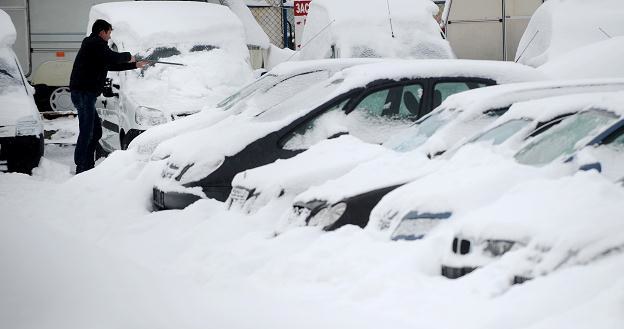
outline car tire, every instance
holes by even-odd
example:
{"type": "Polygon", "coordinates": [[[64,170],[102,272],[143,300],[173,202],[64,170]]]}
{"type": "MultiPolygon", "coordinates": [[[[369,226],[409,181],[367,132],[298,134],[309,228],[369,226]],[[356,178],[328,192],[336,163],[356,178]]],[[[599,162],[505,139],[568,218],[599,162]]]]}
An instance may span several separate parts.
{"type": "Polygon", "coordinates": [[[10,172],[16,172],[31,175],[33,169],[37,167],[43,154],[43,136],[39,136],[37,144],[36,142],[24,147],[18,147],[14,145],[11,145],[8,151],[7,162],[7,170],[10,172]]]}
{"type": "Polygon", "coordinates": [[[100,143],[98,142],[95,149],[95,157],[96,161],[100,158],[106,158],[110,153],[104,149],[100,143]]]}
{"type": "Polygon", "coordinates": [[[76,111],[71,100],[71,96],[69,88],[66,86],[50,86],[41,84],[34,86],[35,90],[34,98],[37,106],[40,112],[66,112],[70,111],[74,112],[76,111]]]}

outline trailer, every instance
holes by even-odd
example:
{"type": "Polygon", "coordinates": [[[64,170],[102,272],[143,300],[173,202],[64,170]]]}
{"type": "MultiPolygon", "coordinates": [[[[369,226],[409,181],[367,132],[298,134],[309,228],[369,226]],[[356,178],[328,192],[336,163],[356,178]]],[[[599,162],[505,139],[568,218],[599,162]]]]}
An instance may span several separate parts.
{"type": "Polygon", "coordinates": [[[544,0],[446,0],[441,18],[441,25],[450,44],[458,58],[471,59],[506,60],[513,60],[520,40],[533,13],[542,4],[544,0]]]}

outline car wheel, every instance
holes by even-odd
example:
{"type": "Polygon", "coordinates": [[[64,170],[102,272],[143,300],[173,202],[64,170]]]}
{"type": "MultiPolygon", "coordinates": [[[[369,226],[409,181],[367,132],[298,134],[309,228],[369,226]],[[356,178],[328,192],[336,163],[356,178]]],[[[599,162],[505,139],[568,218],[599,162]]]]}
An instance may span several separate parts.
{"type": "Polygon", "coordinates": [[[53,90],[50,95],[49,98],[50,107],[52,111],[61,112],[69,112],[67,111],[75,112],[76,110],[72,102],[71,97],[70,89],[64,86],[63,87],[59,87],[53,90]]]}
{"type": "Polygon", "coordinates": [[[100,158],[104,158],[108,156],[109,154],[109,152],[105,150],[99,142],[96,145],[95,152],[95,156],[96,160],[100,158]]]}
{"type": "Polygon", "coordinates": [[[41,154],[39,148],[32,147],[27,150],[22,150],[18,151],[14,149],[10,150],[7,160],[7,168],[9,172],[15,172],[27,174],[29,175],[32,174],[32,170],[38,166],[41,158],[41,154]]]}
{"type": "Polygon", "coordinates": [[[122,150],[127,150],[130,143],[130,138],[126,134],[122,134],[121,136],[120,134],[120,145],[122,150]]]}

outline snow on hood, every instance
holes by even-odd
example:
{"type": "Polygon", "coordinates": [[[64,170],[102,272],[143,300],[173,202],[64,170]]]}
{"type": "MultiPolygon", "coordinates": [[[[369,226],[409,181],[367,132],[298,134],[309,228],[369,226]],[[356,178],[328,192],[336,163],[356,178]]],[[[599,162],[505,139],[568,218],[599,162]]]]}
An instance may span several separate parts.
{"type": "Polygon", "coordinates": [[[334,57],[375,57],[398,58],[453,58],[454,55],[447,41],[442,38],[440,28],[433,17],[438,11],[438,7],[432,2],[428,0],[369,0],[364,2],[359,0],[315,0],[311,2],[303,33],[301,55],[303,59],[328,58],[331,54],[331,47],[335,46],[337,53],[334,57]],[[392,23],[392,29],[390,23],[390,18],[392,23]]]}
{"type": "Polygon", "coordinates": [[[480,145],[470,145],[460,149],[451,160],[446,162],[436,171],[396,189],[385,196],[372,210],[369,223],[365,229],[372,233],[389,239],[403,218],[410,212],[437,214],[451,212],[451,219],[456,219],[473,209],[490,203],[517,184],[541,177],[559,177],[570,172],[561,168],[538,168],[519,164],[509,157],[494,153],[491,148],[480,145]]]}
{"type": "Polygon", "coordinates": [[[86,34],[90,34],[92,24],[97,19],[104,19],[113,25],[112,40],[121,48],[134,53],[156,46],[185,43],[190,44],[205,44],[217,46],[241,57],[247,51],[243,26],[240,21],[227,7],[215,4],[186,1],[154,1],[144,2],[127,1],[98,4],[92,7],[86,34]]]}
{"type": "Polygon", "coordinates": [[[254,203],[255,208],[264,205],[273,198],[285,193],[292,195],[302,192],[309,187],[339,176],[347,172],[358,164],[391,152],[380,145],[365,143],[354,137],[346,135],[335,139],[325,140],[314,145],[306,151],[290,159],[278,160],[274,163],[241,172],[235,176],[232,183],[233,187],[243,187],[259,195],[258,199],[254,203]]]}
{"type": "Polygon", "coordinates": [[[540,6],[533,15],[519,43],[518,49],[515,57],[517,62],[537,67],[574,49],[596,42],[605,40],[612,37],[624,35],[624,25],[621,20],[624,15],[624,3],[619,0],[596,0],[592,1],[580,0],[549,0],[540,6]]]}
{"type": "MultiPolygon", "coordinates": [[[[149,66],[145,69],[118,74],[112,71],[108,74],[113,77],[118,76],[125,81],[122,91],[127,96],[127,100],[137,106],[144,106],[158,109],[165,112],[170,119],[169,114],[192,113],[200,111],[204,106],[212,106],[238,89],[253,79],[253,72],[244,57],[237,57],[223,49],[215,49],[208,51],[189,52],[192,46],[185,46],[178,45],[177,47],[181,54],[160,59],[164,61],[184,64],[186,66],[179,66],[159,64],[149,66]]],[[[141,52],[145,56],[150,52],[141,52]]]]}
{"type": "Polygon", "coordinates": [[[600,78],[624,78],[624,65],[617,65],[624,56],[624,36],[619,36],[610,39],[589,44],[570,51],[538,67],[538,70],[552,77],[563,79],[600,78]]]}
{"type": "Polygon", "coordinates": [[[394,152],[361,164],[354,168],[344,175],[326,182],[320,185],[312,187],[306,191],[296,196],[293,202],[298,203],[304,203],[317,200],[325,201],[329,204],[333,204],[346,198],[377,189],[405,183],[428,173],[436,169],[443,160],[430,160],[419,152],[400,153],[394,152]]]}
{"type": "Polygon", "coordinates": [[[11,47],[14,43],[16,39],[16,32],[15,27],[10,17],[4,10],[0,9],[0,47],[4,47],[7,46],[11,47]]]}
{"type": "Polygon", "coordinates": [[[420,125],[416,125],[400,134],[397,135],[386,143],[389,147],[414,149],[418,148],[423,152],[432,155],[463,143],[475,134],[494,122],[496,116],[484,115],[484,111],[507,108],[514,103],[534,99],[594,91],[601,92],[622,90],[624,81],[620,79],[602,79],[600,80],[579,80],[549,81],[513,84],[494,86],[475,89],[449,96],[440,106],[429,115],[422,119],[420,125]],[[441,120],[439,125],[433,120],[441,120]],[[434,121],[425,124],[426,120],[434,121]],[[408,136],[419,136],[411,139],[408,136]]]}
{"type": "Polygon", "coordinates": [[[516,241],[549,247],[555,246],[571,251],[578,251],[590,244],[602,241],[610,241],[614,237],[618,237],[620,244],[624,243],[624,223],[621,219],[621,215],[624,211],[624,189],[619,185],[613,183],[594,171],[585,172],[581,171],[570,177],[565,177],[555,180],[535,180],[520,184],[493,203],[464,216],[457,232],[463,236],[472,237],[479,239],[499,239],[516,241]]]}
{"type": "Polygon", "coordinates": [[[254,109],[261,104],[271,106],[291,97],[308,85],[295,85],[296,89],[289,89],[288,93],[280,92],[280,88],[274,88],[282,85],[282,82],[287,83],[288,79],[297,75],[306,74],[306,80],[310,85],[322,78],[327,78],[336,72],[346,67],[358,64],[370,63],[376,61],[371,59],[342,59],[340,60],[323,60],[292,62],[284,63],[277,66],[269,72],[251,83],[243,87],[217,104],[211,103],[205,104],[200,113],[163,124],[149,129],[140,135],[132,141],[130,148],[136,148],[141,153],[147,155],[151,154],[159,143],[167,139],[172,138],[178,135],[210,126],[228,116],[241,113],[248,109],[254,109]],[[317,74],[307,75],[307,73],[326,70],[326,74],[317,74]]]}

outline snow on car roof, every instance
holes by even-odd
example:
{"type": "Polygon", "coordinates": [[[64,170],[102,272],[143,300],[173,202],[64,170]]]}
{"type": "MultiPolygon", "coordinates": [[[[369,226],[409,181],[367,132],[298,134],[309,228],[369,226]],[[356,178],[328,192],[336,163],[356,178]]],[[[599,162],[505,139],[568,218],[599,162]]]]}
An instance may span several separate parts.
{"type": "Polygon", "coordinates": [[[337,52],[336,57],[384,57],[407,58],[450,58],[454,57],[448,42],[441,37],[440,29],[433,17],[438,11],[438,7],[432,2],[428,0],[369,0],[365,1],[357,0],[315,0],[310,3],[310,7],[303,33],[301,54],[303,59],[321,58],[329,57],[331,47],[335,46],[337,52]]]}
{"type": "Polygon", "coordinates": [[[560,79],[602,78],[624,78],[624,65],[619,65],[624,56],[624,37],[620,36],[606,40],[597,42],[575,49],[543,64],[537,69],[548,75],[560,79]]]}
{"type": "Polygon", "coordinates": [[[4,11],[0,8],[0,46],[12,46],[16,39],[16,31],[13,23],[9,15],[4,11]]]}
{"type": "Polygon", "coordinates": [[[597,0],[593,1],[579,0],[549,0],[540,6],[533,15],[520,41],[516,55],[516,61],[533,66],[538,66],[571,50],[591,43],[608,39],[612,37],[624,35],[624,24],[621,23],[624,16],[624,2],[617,0],[597,0]]]}
{"type": "Polygon", "coordinates": [[[93,22],[97,19],[104,19],[113,25],[112,39],[123,45],[123,49],[141,49],[158,45],[189,43],[208,44],[230,49],[243,48],[246,52],[244,30],[241,22],[227,7],[215,4],[186,1],[155,1],[144,2],[127,1],[98,4],[92,7],[86,32],[90,33],[93,22]]]}

